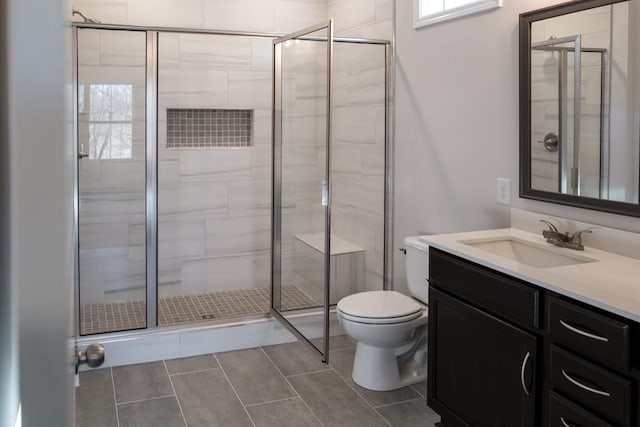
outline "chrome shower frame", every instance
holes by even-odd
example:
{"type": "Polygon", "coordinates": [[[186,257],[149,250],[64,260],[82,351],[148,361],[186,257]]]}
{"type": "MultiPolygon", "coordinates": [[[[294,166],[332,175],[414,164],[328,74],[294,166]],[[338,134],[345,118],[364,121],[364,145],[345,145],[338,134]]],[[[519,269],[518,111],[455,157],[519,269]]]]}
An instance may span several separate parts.
{"type": "MultiPolygon", "coordinates": [[[[73,96],[73,143],[72,154],[77,160],[79,139],[78,130],[78,30],[86,29],[146,32],[146,95],[145,116],[146,182],[145,186],[146,285],[146,328],[90,335],[80,336],[80,276],[79,253],[79,177],[78,164],[76,159],[73,173],[74,236],[74,329],[80,347],[94,341],[98,338],[108,340],[125,340],[179,330],[192,330],[218,326],[230,323],[237,323],[244,320],[251,321],[271,318],[269,314],[222,320],[212,320],[182,325],[157,326],[157,273],[158,269],[157,246],[157,227],[158,165],[157,148],[158,126],[157,94],[158,82],[158,39],[160,33],[203,34],[278,39],[282,34],[220,30],[210,30],[173,27],[121,25],[87,22],[72,22],[73,96]]],[[[391,101],[393,92],[392,77],[393,41],[368,38],[335,37],[333,41],[337,43],[345,43],[383,45],[385,49],[385,119],[386,123],[385,144],[385,159],[384,236],[383,285],[384,289],[392,289],[392,255],[390,248],[393,241],[392,212],[392,160],[394,132],[392,126],[393,118],[391,101]]]]}

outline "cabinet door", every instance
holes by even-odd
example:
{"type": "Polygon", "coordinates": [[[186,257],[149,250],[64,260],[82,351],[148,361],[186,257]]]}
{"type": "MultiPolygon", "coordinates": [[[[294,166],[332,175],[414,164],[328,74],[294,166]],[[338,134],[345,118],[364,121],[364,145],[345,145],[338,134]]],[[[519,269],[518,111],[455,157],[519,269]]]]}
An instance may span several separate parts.
{"type": "Polygon", "coordinates": [[[489,426],[494,427],[535,426],[537,346],[536,337],[435,289],[430,287],[429,362],[428,403],[450,424],[478,427],[489,426]]]}

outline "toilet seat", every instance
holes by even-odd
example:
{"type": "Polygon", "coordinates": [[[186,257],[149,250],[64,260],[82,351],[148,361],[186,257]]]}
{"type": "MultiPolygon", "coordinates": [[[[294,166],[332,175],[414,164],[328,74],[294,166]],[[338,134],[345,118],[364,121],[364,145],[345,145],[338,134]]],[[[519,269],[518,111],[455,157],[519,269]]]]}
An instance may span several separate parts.
{"type": "Polygon", "coordinates": [[[362,323],[375,324],[390,324],[407,322],[420,317],[423,313],[424,307],[410,297],[395,291],[371,291],[354,294],[346,297],[340,300],[337,305],[337,309],[340,315],[346,320],[362,323]]]}

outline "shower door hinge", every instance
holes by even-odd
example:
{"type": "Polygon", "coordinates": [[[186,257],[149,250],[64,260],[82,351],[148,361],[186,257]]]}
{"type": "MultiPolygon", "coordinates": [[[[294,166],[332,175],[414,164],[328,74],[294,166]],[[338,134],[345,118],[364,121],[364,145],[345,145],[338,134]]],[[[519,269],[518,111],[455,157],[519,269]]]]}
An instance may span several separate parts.
{"type": "Polygon", "coordinates": [[[323,180],[322,183],[322,194],[321,199],[322,206],[328,206],[328,182],[327,180],[323,180]]]}

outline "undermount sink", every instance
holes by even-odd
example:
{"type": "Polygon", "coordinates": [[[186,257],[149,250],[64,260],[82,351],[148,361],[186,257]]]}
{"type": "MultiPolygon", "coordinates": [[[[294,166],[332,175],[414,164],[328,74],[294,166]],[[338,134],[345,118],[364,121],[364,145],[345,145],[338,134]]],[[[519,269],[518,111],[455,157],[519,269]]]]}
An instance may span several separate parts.
{"type": "Polygon", "coordinates": [[[532,267],[541,268],[549,268],[595,262],[596,260],[575,254],[566,254],[567,249],[554,248],[536,244],[512,237],[501,237],[496,239],[467,240],[459,242],[467,245],[532,267]]]}

